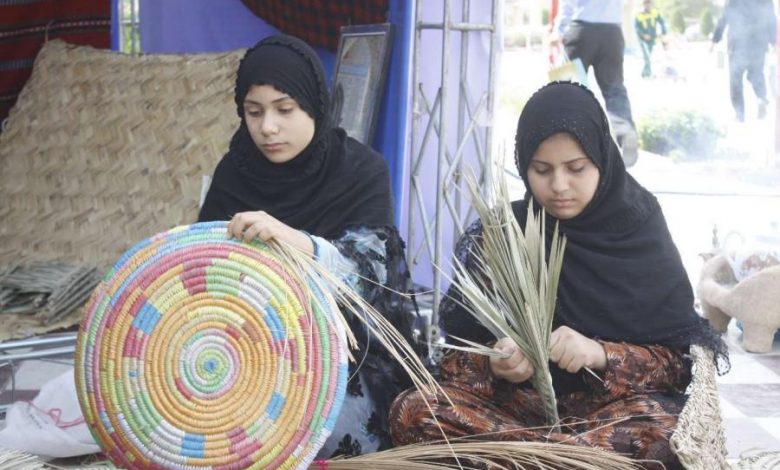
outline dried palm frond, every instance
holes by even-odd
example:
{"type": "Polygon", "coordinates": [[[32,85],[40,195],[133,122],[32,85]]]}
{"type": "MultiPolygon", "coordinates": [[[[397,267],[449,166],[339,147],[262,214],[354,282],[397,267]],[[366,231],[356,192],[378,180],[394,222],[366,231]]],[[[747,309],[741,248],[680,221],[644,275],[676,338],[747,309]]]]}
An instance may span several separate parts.
{"type": "Polygon", "coordinates": [[[535,469],[548,470],[556,469],[571,470],[630,470],[643,468],[640,462],[618,454],[592,447],[553,443],[513,441],[491,441],[453,440],[447,443],[413,444],[351,458],[338,458],[314,463],[311,468],[326,468],[330,470],[394,470],[402,468],[409,470],[458,469],[480,469],[489,468],[499,470],[535,469]],[[460,463],[452,459],[453,451],[459,457],[460,463]]]}
{"type": "MultiPolygon", "coordinates": [[[[384,316],[339,278],[331,273],[309,256],[290,245],[274,241],[269,243],[269,247],[292,268],[301,279],[306,278],[311,279],[320,290],[331,293],[339,304],[348,310],[363,323],[372,334],[387,350],[401,367],[406,371],[415,387],[426,396],[444,393],[438,384],[407,341],[384,316]]],[[[356,344],[348,326],[345,329],[349,337],[350,346],[356,344]]],[[[312,296],[312,300],[316,302],[323,300],[312,296]]]]}
{"type": "Polygon", "coordinates": [[[482,239],[472,254],[474,260],[473,273],[455,259],[455,284],[463,294],[463,306],[498,339],[505,337],[511,337],[535,368],[531,380],[543,403],[547,424],[556,427],[559,420],[555,396],[548,366],[550,341],[557,290],[565,246],[565,237],[559,237],[557,224],[551,242],[549,261],[546,261],[545,230],[544,213],[534,214],[532,206],[529,202],[525,231],[521,230],[513,214],[505,178],[499,177],[498,184],[489,187],[486,197],[482,198],[473,174],[466,177],[472,197],[472,202],[483,226],[482,239]]]}
{"type": "Polygon", "coordinates": [[[46,468],[41,460],[40,460],[35,456],[22,452],[13,450],[8,450],[0,448],[0,470],[34,470],[46,468]]]}

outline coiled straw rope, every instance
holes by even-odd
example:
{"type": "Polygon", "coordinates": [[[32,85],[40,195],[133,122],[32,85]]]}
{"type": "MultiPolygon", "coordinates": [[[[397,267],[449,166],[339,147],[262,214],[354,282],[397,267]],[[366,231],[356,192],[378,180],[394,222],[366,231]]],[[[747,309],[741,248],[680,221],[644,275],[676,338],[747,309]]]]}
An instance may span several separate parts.
{"type": "Polygon", "coordinates": [[[76,362],[77,390],[86,421],[102,449],[117,466],[130,469],[181,469],[306,468],[332,430],[347,386],[347,352],[344,331],[334,299],[309,279],[303,282],[269,245],[258,242],[248,244],[228,239],[224,222],[216,222],[178,227],[138,243],[117,261],[93,294],[79,332],[76,362]]]}

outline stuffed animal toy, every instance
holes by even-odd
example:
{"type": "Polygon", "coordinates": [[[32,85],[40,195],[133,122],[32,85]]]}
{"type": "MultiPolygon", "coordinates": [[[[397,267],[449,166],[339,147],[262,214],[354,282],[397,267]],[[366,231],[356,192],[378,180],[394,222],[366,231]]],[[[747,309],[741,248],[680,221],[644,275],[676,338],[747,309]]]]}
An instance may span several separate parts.
{"type": "Polygon", "coordinates": [[[780,260],[773,255],[754,255],[745,257],[737,262],[722,253],[718,254],[709,253],[701,255],[706,260],[696,289],[704,316],[717,331],[725,332],[732,317],[741,321],[744,333],[743,344],[744,349],[751,352],[764,353],[771,351],[776,332],[780,326],[780,260]]]}

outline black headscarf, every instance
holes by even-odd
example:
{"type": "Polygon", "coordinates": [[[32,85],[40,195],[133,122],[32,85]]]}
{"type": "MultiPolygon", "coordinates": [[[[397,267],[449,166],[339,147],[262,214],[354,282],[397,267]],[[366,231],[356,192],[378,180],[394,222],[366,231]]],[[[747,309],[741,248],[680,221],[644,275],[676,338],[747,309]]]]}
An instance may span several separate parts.
{"type": "Polygon", "coordinates": [[[235,91],[235,100],[241,124],[231,141],[229,151],[218,164],[198,221],[227,220],[237,212],[263,210],[290,226],[330,239],[336,238],[345,228],[352,226],[380,227],[393,225],[393,212],[388,170],[383,158],[377,152],[347,136],[342,129],[334,127],[330,109],[330,99],[322,66],[315,52],[301,40],[287,35],[276,35],[263,40],[247,51],[238,69],[235,91]],[[243,102],[252,85],[270,85],[293,98],[315,122],[315,131],[312,141],[299,155],[286,163],[272,163],[255,145],[249,133],[244,117],[243,102]]]}
{"type": "MultiPolygon", "coordinates": [[[[546,222],[548,246],[556,222],[560,222],[560,230],[567,238],[555,317],[556,326],[566,325],[589,337],[638,344],[658,344],[685,351],[692,344],[702,344],[722,354],[725,350],[721,340],[695,312],[693,293],[678,251],[672,239],[657,199],[627,173],[618,148],[611,136],[606,115],[593,94],[584,86],[567,82],[556,82],[543,87],[530,98],[519,119],[516,137],[516,165],[528,189],[528,167],[541,142],[555,133],[565,132],[574,137],[599,170],[600,178],[594,197],[580,214],[570,219],[559,221],[548,214],[546,222]]],[[[512,202],[516,218],[524,226],[528,200],[533,197],[529,189],[523,201],[512,202]]],[[[538,211],[539,205],[534,199],[534,206],[538,211]]]]}

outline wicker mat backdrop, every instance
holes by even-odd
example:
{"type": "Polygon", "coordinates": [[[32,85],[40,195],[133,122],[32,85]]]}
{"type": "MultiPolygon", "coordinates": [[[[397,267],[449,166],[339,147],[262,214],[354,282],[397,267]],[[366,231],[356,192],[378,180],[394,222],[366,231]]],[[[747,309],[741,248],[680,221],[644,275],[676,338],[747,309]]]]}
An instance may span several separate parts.
{"type": "Polygon", "coordinates": [[[54,40],[47,43],[37,57],[31,77],[10,114],[0,138],[0,266],[37,262],[62,262],[104,270],[134,243],[162,230],[196,221],[203,175],[211,175],[239,122],[233,101],[235,72],[243,50],[217,54],[132,56],[54,40]]]}

